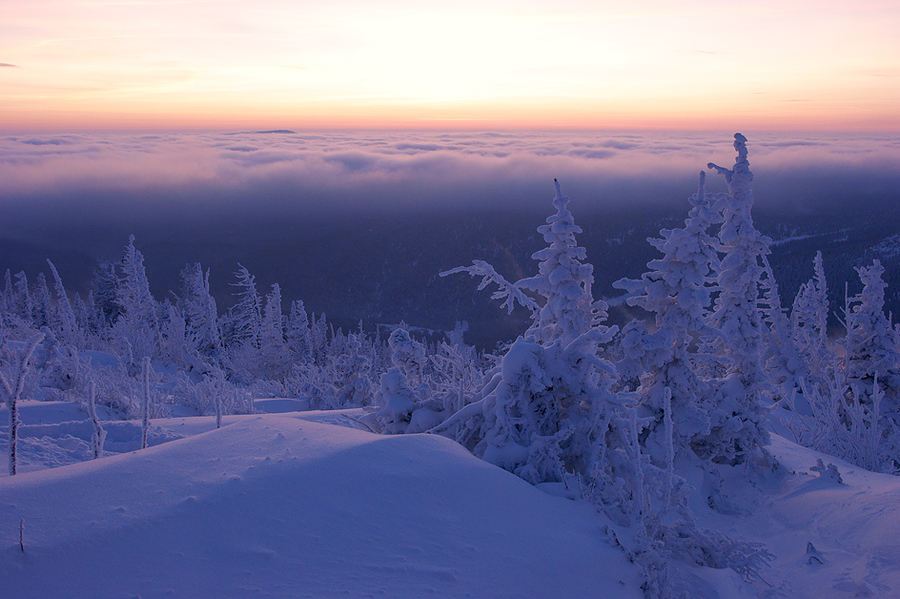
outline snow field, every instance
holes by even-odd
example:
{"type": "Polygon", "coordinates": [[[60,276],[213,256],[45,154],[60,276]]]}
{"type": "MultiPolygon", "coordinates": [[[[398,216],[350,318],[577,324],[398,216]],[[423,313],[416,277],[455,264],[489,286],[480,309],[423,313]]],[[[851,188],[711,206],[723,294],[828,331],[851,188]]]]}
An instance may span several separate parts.
{"type": "Polygon", "coordinates": [[[545,494],[512,475],[477,459],[447,438],[418,435],[387,437],[288,415],[230,417],[228,426],[136,452],[0,479],[0,544],[3,597],[340,597],[591,597],[639,597],[639,571],[620,551],[606,544],[599,530],[601,522],[592,507],[545,494]],[[25,553],[18,548],[19,519],[25,522],[25,553]]]}

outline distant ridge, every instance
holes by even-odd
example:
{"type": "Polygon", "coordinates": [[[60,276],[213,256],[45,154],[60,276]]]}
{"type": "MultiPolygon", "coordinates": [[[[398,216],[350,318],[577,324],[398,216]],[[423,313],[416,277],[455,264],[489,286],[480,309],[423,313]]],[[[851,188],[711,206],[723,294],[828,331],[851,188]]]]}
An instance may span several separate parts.
{"type": "Polygon", "coordinates": [[[281,129],[279,130],[257,131],[254,133],[263,134],[294,134],[295,132],[291,130],[281,129]]]}

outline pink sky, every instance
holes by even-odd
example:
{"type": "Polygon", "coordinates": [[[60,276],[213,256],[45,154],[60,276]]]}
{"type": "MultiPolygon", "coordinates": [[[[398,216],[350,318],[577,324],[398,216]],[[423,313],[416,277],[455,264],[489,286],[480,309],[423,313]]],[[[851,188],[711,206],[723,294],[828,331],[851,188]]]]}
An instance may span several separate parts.
{"type": "Polygon", "coordinates": [[[873,0],[841,1],[819,0],[733,2],[640,0],[632,2],[573,0],[551,2],[479,0],[437,4],[407,0],[318,2],[289,0],[4,0],[0,38],[0,131],[103,129],[333,128],[648,128],[683,129],[900,130],[900,35],[900,2],[873,0]]]}

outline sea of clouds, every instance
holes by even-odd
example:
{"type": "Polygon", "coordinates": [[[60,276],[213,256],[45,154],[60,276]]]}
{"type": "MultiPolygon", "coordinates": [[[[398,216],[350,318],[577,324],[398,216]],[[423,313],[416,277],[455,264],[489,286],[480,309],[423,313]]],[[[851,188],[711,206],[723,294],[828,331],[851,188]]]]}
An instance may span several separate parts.
{"type": "MultiPolygon", "coordinates": [[[[0,137],[0,271],[46,273],[48,257],[54,262],[69,289],[86,294],[97,260],[118,260],[131,233],[144,254],[153,292],[161,299],[179,287],[178,271],[195,260],[210,268],[213,292],[223,309],[233,302],[232,274],[240,262],[256,274],[262,291],[277,281],[287,299],[303,298],[310,309],[353,322],[408,322],[431,327],[452,327],[455,318],[478,321],[490,307],[485,297],[473,304],[470,281],[437,277],[438,272],[478,259],[496,260],[507,277],[525,276],[520,266],[542,242],[534,230],[552,210],[553,178],[558,178],[584,235],[578,238],[605,279],[637,275],[655,253],[644,240],[685,217],[700,172],[710,161],[727,167],[734,162],[733,132],[479,132],[370,131],[280,132],[224,132],[9,134],[0,137]]],[[[861,219],[881,223],[862,243],[878,243],[900,219],[900,135],[762,133],[743,130],[748,139],[758,222],[780,239],[867,225],[861,219]]],[[[724,191],[723,176],[710,175],[708,188],[724,191]]],[[[805,254],[786,262],[790,266],[812,263],[805,254]]],[[[855,279],[852,272],[840,271],[837,280],[855,279]]]]}
{"type": "MultiPolygon", "coordinates": [[[[552,193],[552,179],[558,177],[577,210],[602,210],[624,206],[684,201],[696,186],[697,173],[710,161],[726,166],[733,164],[732,132],[645,132],[276,132],[214,133],[107,133],[0,135],[0,200],[8,216],[0,234],[35,220],[76,222],[112,219],[123,221],[209,214],[251,214],[276,218],[337,216],[346,213],[415,213],[432,210],[545,210],[552,193]]],[[[749,138],[751,166],[756,175],[757,200],[772,205],[813,206],[818,199],[836,199],[843,193],[883,195],[900,188],[900,135],[758,133],[744,132],[749,138]]]]}

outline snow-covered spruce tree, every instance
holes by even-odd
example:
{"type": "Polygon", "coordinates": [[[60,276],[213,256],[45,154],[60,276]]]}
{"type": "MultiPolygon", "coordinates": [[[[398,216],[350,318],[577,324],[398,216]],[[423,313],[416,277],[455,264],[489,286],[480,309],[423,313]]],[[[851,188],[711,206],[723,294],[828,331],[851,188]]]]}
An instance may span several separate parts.
{"type": "Polygon", "coordinates": [[[181,272],[182,290],[179,305],[185,321],[185,336],[188,343],[188,351],[201,357],[215,359],[219,357],[222,348],[218,325],[218,315],[215,299],[210,295],[209,278],[209,270],[204,271],[199,263],[188,264],[181,272]]]}
{"type": "Polygon", "coordinates": [[[794,299],[789,320],[789,342],[784,343],[788,350],[780,357],[787,375],[794,379],[782,382],[782,395],[788,405],[801,419],[795,432],[796,438],[805,444],[830,443],[825,437],[831,436],[832,425],[838,420],[831,421],[835,406],[830,405],[833,401],[835,357],[827,345],[827,323],[829,308],[826,280],[821,251],[813,259],[814,277],[800,287],[794,299]]]}
{"type": "Polygon", "coordinates": [[[563,195],[557,182],[553,203],[557,210],[538,230],[549,245],[532,256],[538,263],[538,275],[510,283],[484,262],[474,261],[472,266],[453,269],[441,275],[463,272],[482,277],[481,288],[493,283],[501,288],[492,295],[511,311],[516,303],[532,310],[532,323],[528,330],[512,344],[499,365],[486,380],[474,403],[466,406],[434,430],[449,432],[477,455],[514,473],[531,482],[560,481],[568,471],[586,475],[591,471],[595,442],[604,443],[611,420],[609,416],[615,397],[609,388],[615,375],[614,367],[600,357],[600,346],[610,340],[618,330],[604,325],[607,305],[592,297],[593,267],[585,262],[587,252],[576,244],[575,235],[581,232],[568,208],[569,198],[563,195]]]}
{"type": "Polygon", "coordinates": [[[649,271],[638,280],[621,279],[614,285],[631,293],[627,303],[642,308],[654,317],[654,331],[638,319],[624,326],[620,339],[622,359],[616,364],[623,381],[638,381],[635,391],[638,406],[622,415],[604,445],[599,445],[590,497],[616,522],[632,525],[636,539],[635,558],[644,568],[647,596],[667,596],[670,589],[668,562],[673,559],[719,568],[747,569],[744,574],[759,566],[763,555],[757,548],[698,526],[691,510],[689,494],[693,492],[684,477],[701,480],[713,465],[704,460],[713,457],[707,449],[711,428],[710,412],[715,412],[716,384],[708,379],[710,357],[703,352],[698,340],[720,336],[708,323],[712,292],[716,291],[714,276],[719,268],[719,240],[711,235],[710,228],[722,222],[723,209],[730,198],[724,194],[709,195],[705,189],[705,173],[701,173],[697,192],[690,200],[692,207],[682,229],[662,230],[659,238],[648,241],[664,255],[648,263],[649,271]]]}
{"type": "Polygon", "coordinates": [[[765,269],[763,259],[769,252],[770,239],[759,233],[753,224],[751,212],[754,201],[751,184],[753,177],[749,167],[746,137],[736,132],[734,145],[737,155],[733,169],[727,169],[709,162],[708,167],[725,176],[728,189],[728,197],[723,210],[723,222],[718,235],[722,256],[716,279],[718,292],[709,323],[719,334],[709,340],[710,344],[727,362],[725,376],[716,383],[715,409],[710,412],[711,431],[700,448],[716,460],[731,463],[743,462],[768,442],[768,434],[761,422],[763,411],[760,400],[767,381],[762,362],[766,331],[760,309],[761,285],[765,269]]]}
{"type": "Polygon", "coordinates": [[[792,333],[791,320],[782,306],[778,286],[768,259],[764,255],[763,260],[764,274],[761,284],[762,295],[760,302],[764,323],[764,343],[765,351],[762,357],[763,367],[770,385],[773,399],[780,400],[789,400],[794,393],[800,392],[803,382],[809,378],[809,368],[802,358],[802,350],[798,346],[792,333]]]}
{"type": "Polygon", "coordinates": [[[428,360],[425,346],[411,337],[404,323],[391,332],[388,342],[392,367],[381,375],[378,389],[374,396],[374,402],[378,409],[365,420],[373,429],[393,433],[412,433],[423,432],[441,423],[449,413],[445,412],[443,400],[435,397],[425,375],[425,370],[428,360]]]}
{"type": "Polygon", "coordinates": [[[255,278],[244,265],[238,264],[238,269],[234,274],[238,281],[230,284],[239,289],[234,295],[239,299],[222,319],[222,337],[230,367],[229,377],[236,382],[250,383],[255,374],[258,363],[259,337],[262,318],[262,301],[257,290],[255,278]]]}
{"type": "Polygon", "coordinates": [[[118,297],[118,282],[119,278],[116,272],[116,264],[108,261],[102,261],[95,267],[91,284],[91,294],[93,301],[93,328],[99,332],[113,327],[118,320],[124,313],[124,309],[118,297]]]}
{"type": "Polygon", "coordinates": [[[801,286],[794,300],[791,312],[790,323],[791,336],[801,355],[801,359],[813,376],[820,377],[832,362],[832,356],[827,346],[827,323],[829,308],[827,293],[827,282],[823,266],[822,252],[818,252],[814,258],[814,278],[801,286]]]}
{"type": "Polygon", "coordinates": [[[881,277],[883,269],[877,261],[870,267],[857,268],[865,288],[859,294],[846,300],[843,322],[847,334],[837,342],[844,348],[844,355],[837,359],[826,347],[827,300],[824,273],[821,267],[821,255],[816,255],[816,278],[802,287],[795,301],[792,330],[808,374],[800,383],[800,390],[789,402],[798,416],[794,421],[793,432],[800,443],[847,460],[872,471],[900,472],[900,412],[898,408],[897,369],[900,365],[897,333],[883,311],[885,285],[881,277]]]}
{"type": "Polygon", "coordinates": [[[161,307],[161,313],[159,323],[160,334],[158,351],[159,357],[173,364],[184,364],[189,362],[186,329],[186,324],[180,309],[167,298],[161,307]]]}
{"type": "Polygon", "coordinates": [[[229,346],[249,345],[257,348],[262,316],[262,302],[256,287],[255,278],[243,265],[238,264],[238,269],[234,274],[238,281],[230,284],[239,289],[234,295],[238,298],[238,302],[229,310],[230,320],[230,329],[226,340],[229,346]]]}
{"type": "Polygon", "coordinates": [[[159,346],[159,324],[157,314],[157,304],[150,292],[143,256],[134,244],[135,237],[131,234],[121,262],[121,273],[116,290],[116,297],[122,308],[122,317],[119,322],[120,332],[129,346],[133,368],[137,366],[138,360],[144,357],[154,356],[159,346]]]}
{"type": "Polygon", "coordinates": [[[53,318],[53,304],[45,275],[41,271],[36,278],[33,291],[31,295],[32,303],[31,322],[33,327],[37,329],[51,326],[53,318]]]}
{"type": "Polygon", "coordinates": [[[14,310],[19,319],[26,322],[31,322],[33,313],[33,299],[29,287],[26,273],[21,271],[15,274],[15,289],[13,299],[14,310]]]}
{"type": "Polygon", "coordinates": [[[284,380],[290,370],[290,357],[284,337],[284,325],[282,311],[282,300],[280,287],[277,283],[272,285],[272,290],[266,297],[266,301],[261,320],[259,339],[259,361],[257,369],[259,376],[266,380],[284,380]]]}
{"type": "Polygon", "coordinates": [[[61,278],[54,264],[48,259],[47,261],[51,271],[54,281],[57,300],[56,321],[54,324],[58,335],[61,340],[76,347],[81,347],[81,337],[74,311],[67,295],[61,278]]]}
{"type": "Polygon", "coordinates": [[[892,323],[884,312],[884,295],[886,284],[883,279],[884,267],[876,259],[871,267],[856,267],[863,285],[862,291],[852,299],[848,299],[844,320],[846,335],[840,342],[845,351],[845,367],[849,384],[860,398],[870,398],[874,393],[874,382],[876,377],[892,404],[889,411],[897,411],[900,392],[900,338],[892,323]]]}
{"type": "Polygon", "coordinates": [[[697,193],[689,199],[692,206],[683,228],[660,231],[661,237],[648,241],[664,255],[648,263],[649,271],[638,280],[623,279],[613,284],[633,294],[626,303],[640,307],[654,316],[656,329],[651,333],[642,321],[634,320],[623,328],[621,339],[624,358],[616,365],[624,379],[641,378],[637,391],[643,414],[651,418],[645,448],[659,465],[663,463],[667,449],[665,419],[672,417],[675,449],[680,455],[689,451],[691,442],[709,434],[710,426],[708,413],[711,388],[696,372],[695,365],[702,357],[697,354],[695,341],[700,337],[716,335],[707,323],[711,299],[711,278],[718,265],[717,241],[710,233],[710,228],[721,221],[722,195],[708,196],[705,189],[705,173],[701,172],[697,193]],[[670,398],[671,414],[667,415],[664,406],[667,393],[670,398]]]}
{"type": "Polygon", "coordinates": [[[312,345],[310,337],[309,317],[302,300],[294,300],[291,305],[287,320],[285,335],[287,346],[292,358],[292,362],[304,362],[312,360],[312,345]]]}
{"type": "Polygon", "coordinates": [[[339,348],[331,352],[333,377],[336,394],[334,404],[338,407],[356,407],[364,405],[369,402],[372,396],[371,390],[373,386],[370,376],[372,376],[371,343],[362,332],[355,334],[350,334],[343,338],[339,348]]]}
{"type": "Polygon", "coordinates": [[[10,268],[7,268],[4,277],[4,286],[0,298],[0,326],[8,328],[12,325],[11,317],[13,313],[14,299],[14,292],[10,268]]]}

